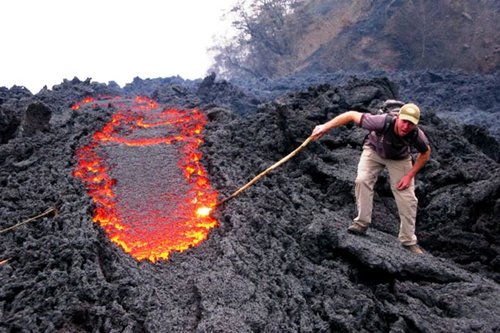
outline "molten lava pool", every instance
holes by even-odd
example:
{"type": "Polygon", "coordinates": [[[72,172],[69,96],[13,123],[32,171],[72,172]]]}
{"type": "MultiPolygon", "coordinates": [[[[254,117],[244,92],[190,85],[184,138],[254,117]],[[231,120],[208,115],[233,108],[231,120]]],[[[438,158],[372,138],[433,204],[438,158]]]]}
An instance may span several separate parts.
{"type": "Polygon", "coordinates": [[[202,156],[198,148],[203,143],[201,132],[207,120],[203,113],[196,109],[192,110],[163,109],[153,100],[143,97],[137,97],[132,100],[116,98],[104,98],[96,100],[89,97],[71,107],[74,109],[111,107],[117,110],[110,121],[99,131],[95,133],[90,143],[76,151],[78,162],[73,175],[81,178],[96,206],[93,220],[105,230],[110,239],[138,260],[147,259],[154,262],[159,259],[167,259],[172,251],[183,251],[198,244],[206,239],[210,230],[219,224],[209,213],[217,203],[217,192],[212,189],[205,169],[200,162],[202,156]]]}

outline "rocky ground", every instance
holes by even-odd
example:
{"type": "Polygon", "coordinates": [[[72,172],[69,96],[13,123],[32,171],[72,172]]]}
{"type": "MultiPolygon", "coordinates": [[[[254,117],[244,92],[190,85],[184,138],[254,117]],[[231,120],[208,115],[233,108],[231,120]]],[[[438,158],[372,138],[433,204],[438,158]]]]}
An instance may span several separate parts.
{"type": "Polygon", "coordinates": [[[8,260],[0,265],[0,329],[9,332],[39,331],[62,332],[320,332],[338,331],[493,332],[500,330],[500,236],[500,187],[499,144],[488,128],[462,122],[450,122],[445,112],[470,110],[472,105],[494,117],[498,112],[498,76],[478,77],[449,73],[418,73],[410,79],[405,73],[384,79],[380,76],[351,78],[348,74],[284,79],[279,82],[230,83],[210,77],[195,82],[180,79],[136,80],[124,88],[75,79],[33,95],[22,87],[0,88],[0,180],[2,187],[0,203],[1,229],[0,260],[8,260]],[[91,135],[108,121],[115,110],[111,107],[73,109],[69,106],[87,96],[120,95],[149,95],[164,107],[200,108],[210,119],[204,130],[203,163],[221,200],[302,143],[315,125],[351,108],[373,113],[386,98],[413,99],[423,106],[422,127],[429,137],[434,154],[416,181],[419,204],[417,235],[426,253],[418,257],[401,248],[397,240],[398,218],[385,174],[377,183],[373,227],[364,238],[345,233],[355,214],[353,184],[364,131],[351,126],[334,130],[240,195],[213,212],[220,224],[201,245],[153,264],[147,261],[137,262],[109,240],[100,227],[92,222],[93,206],[80,180],[73,177],[76,149],[89,142],[91,135]],[[59,211],[6,232],[2,230],[46,210],[53,206],[59,211]]]}

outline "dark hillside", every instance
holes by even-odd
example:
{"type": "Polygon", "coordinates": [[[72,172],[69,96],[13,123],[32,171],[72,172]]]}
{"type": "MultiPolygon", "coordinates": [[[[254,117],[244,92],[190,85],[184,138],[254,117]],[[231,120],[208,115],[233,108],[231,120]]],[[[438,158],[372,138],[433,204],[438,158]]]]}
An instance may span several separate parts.
{"type": "MultiPolygon", "coordinates": [[[[361,0],[352,2],[340,1],[343,5],[339,7],[335,6],[323,16],[336,22],[339,15],[345,16],[345,24],[339,30],[338,34],[330,35],[329,40],[321,44],[312,55],[304,60],[302,68],[314,67],[324,69],[346,69],[365,70],[374,69],[393,70],[452,69],[480,73],[491,73],[499,69],[499,59],[500,35],[494,24],[500,13],[500,5],[494,1],[464,1],[460,2],[444,0],[434,1],[380,1],[374,2],[361,0]]],[[[313,35],[316,29],[311,29],[313,35]]]]}
{"type": "MultiPolygon", "coordinates": [[[[278,332],[380,331],[407,332],[494,332],[499,330],[500,269],[499,265],[500,165],[482,151],[498,151],[497,140],[473,142],[480,130],[446,121],[429,111],[422,115],[422,125],[432,141],[433,158],[418,177],[419,216],[417,234],[428,253],[417,257],[401,248],[396,238],[397,214],[384,176],[376,187],[374,225],[365,238],[345,233],[354,215],[353,183],[363,131],[348,127],[338,129],[304,149],[298,156],[213,213],[219,224],[202,244],[158,262],[136,261],[110,240],[101,227],[92,221],[95,207],[80,180],[72,176],[76,162],[75,151],[92,140],[93,133],[109,121],[117,109],[112,98],[103,103],[70,107],[85,97],[127,95],[116,87],[75,79],[35,95],[19,88],[2,89],[1,120],[4,141],[0,146],[0,226],[2,230],[55,206],[59,212],[1,233],[0,254],[0,329],[7,332],[39,331],[62,332],[278,332]]],[[[307,84],[319,78],[287,80],[275,89],[232,84],[209,77],[199,82],[136,80],[131,88],[138,95],[143,83],[162,107],[200,108],[210,120],[203,130],[202,161],[221,200],[298,145],[309,135],[314,125],[350,108],[374,113],[383,99],[399,97],[400,86],[387,78],[351,79],[339,84],[307,84]],[[289,88],[293,85],[310,86],[303,89],[289,88]],[[284,93],[272,98],[281,89],[284,93]]],[[[161,164],[162,155],[128,164],[144,170],[161,164]]],[[[165,165],[176,165],[165,155],[165,165]]],[[[115,166],[116,173],[124,169],[124,164],[115,166]]]]}

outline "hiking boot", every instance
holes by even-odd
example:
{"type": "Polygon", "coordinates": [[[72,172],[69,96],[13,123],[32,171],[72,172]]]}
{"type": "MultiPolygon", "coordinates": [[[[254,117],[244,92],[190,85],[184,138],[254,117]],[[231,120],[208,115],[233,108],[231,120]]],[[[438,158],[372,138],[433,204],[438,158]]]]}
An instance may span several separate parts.
{"type": "Polygon", "coordinates": [[[409,251],[415,254],[423,254],[424,252],[421,247],[416,244],[412,245],[403,245],[404,248],[409,251]]]}
{"type": "Polygon", "coordinates": [[[357,235],[365,235],[367,231],[368,228],[360,225],[356,223],[354,223],[348,227],[347,231],[350,233],[357,235]]]}

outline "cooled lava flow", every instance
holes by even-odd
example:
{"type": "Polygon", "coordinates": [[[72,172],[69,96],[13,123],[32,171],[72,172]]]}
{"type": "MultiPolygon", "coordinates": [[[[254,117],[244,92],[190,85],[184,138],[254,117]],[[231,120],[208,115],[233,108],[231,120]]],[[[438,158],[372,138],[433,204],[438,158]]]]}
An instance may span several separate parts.
{"type": "Polygon", "coordinates": [[[86,107],[112,107],[117,109],[112,118],[101,130],[95,133],[90,143],[76,151],[78,162],[73,175],[81,178],[95,204],[94,221],[100,224],[112,241],[121,246],[125,252],[129,253],[138,260],[147,259],[154,262],[159,259],[167,259],[172,251],[183,251],[198,244],[207,238],[209,231],[218,225],[217,220],[210,216],[210,211],[217,205],[217,193],[211,187],[205,170],[200,161],[199,145],[203,142],[201,132],[206,121],[204,114],[198,110],[163,109],[153,100],[143,97],[137,97],[133,100],[114,98],[86,99],[71,106],[75,110],[86,107]]]}

